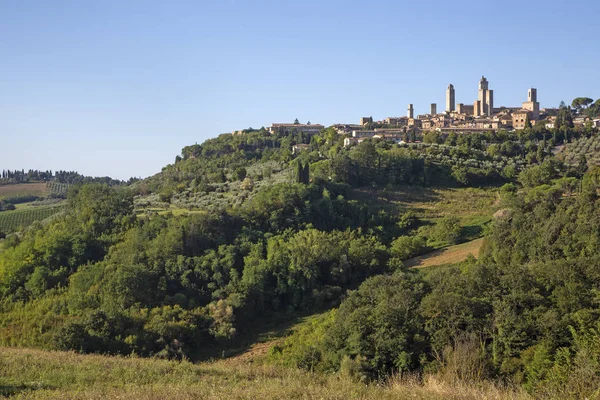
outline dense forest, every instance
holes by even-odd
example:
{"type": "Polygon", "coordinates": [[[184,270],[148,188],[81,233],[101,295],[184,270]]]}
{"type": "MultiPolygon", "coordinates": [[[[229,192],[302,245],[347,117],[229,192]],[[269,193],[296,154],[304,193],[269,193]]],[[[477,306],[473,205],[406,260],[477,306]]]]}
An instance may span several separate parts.
{"type": "Polygon", "coordinates": [[[555,145],[598,136],[598,131],[565,125],[551,131],[536,126],[523,131],[444,136],[429,132],[420,140],[399,145],[372,139],[352,148],[342,146],[343,137],[330,127],[315,136],[296,132],[272,135],[262,129],[245,131],[242,135],[226,135],[184,148],[175,161],[153,177],[128,185],[74,180],[69,192],[67,210],[2,240],[0,254],[0,344],[101,353],[199,359],[214,356],[214,349],[225,349],[255,323],[282,315],[330,311],[271,350],[270,361],[326,373],[349,371],[357,380],[374,381],[402,372],[448,374],[463,380],[493,380],[521,385],[534,396],[582,397],[596,395],[600,382],[600,259],[596,252],[600,243],[600,169],[588,167],[586,158],[568,164],[552,151],[555,145]],[[491,223],[480,256],[455,265],[419,270],[407,268],[404,261],[435,246],[460,242],[464,232],[452,216],[431,222],[408,210],[394,211],[355,199],[357,189],[393,192],[398,187],[483,187],[496,188],[500,211],[491,223]],[[156,204],[167,205],[167,213],[151,211],[156,204]],[[309,144],[308,150],[295,151],[296,144],[309,144]]]}

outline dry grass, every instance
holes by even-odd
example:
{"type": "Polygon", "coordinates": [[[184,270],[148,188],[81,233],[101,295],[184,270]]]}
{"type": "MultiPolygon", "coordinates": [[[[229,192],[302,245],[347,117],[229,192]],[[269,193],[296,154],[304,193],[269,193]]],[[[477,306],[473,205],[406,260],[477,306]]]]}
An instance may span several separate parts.
{"type": "Polygon", "coordinates": [[[428,377],[423,384],[416,379],[396,377],[383,384],[365,385],[337,375],[319,375],[288,368],[260,365],[244,362],[235,363],[219,362],[198,364],[126,357],[111,357],[60,352],[52,352],[28,349],[0,348],[0,393],[11,398],[59,399],[85,399],[108,398],[133,399],[371,399],[526,399],[525,395],[511,390],[501,389],[489,383],[476,386],[450,385],[428,377]]]}
{"type": "Polygon", "coordinates": [[[409,259],[404,262],[405,266],[409,267],[422,268],[441,265],[454,264],[466,260],[469,255],[472,255],[477,258],[484,239],[480,238],[469,242],[449,247],[429,253],[425,255],[409,259]]]}
{"type": "Polygon", "coordinates": [[[48,192],[46,183],[40,182],[42,183],[24,183],[18,184],[0,185],[0,197],[8,197],[24,195],[31,195],[40,197],[45,196],[48,192]]]}
{"type": "Polygon", "coordinates": [[[390,391],[405,390],[410,387],[424,391],[429,394],[433,398],[440,398],[452,400],[528,400],[533,398],[521,389],[516,388],[502,387],[487,381],[483,381],[476,384],[456,383],[451,384],[432,375],[425,377],[424,381],[408,378],[401,379],[395,378],[388,383],[388,387],[390,391]]]}

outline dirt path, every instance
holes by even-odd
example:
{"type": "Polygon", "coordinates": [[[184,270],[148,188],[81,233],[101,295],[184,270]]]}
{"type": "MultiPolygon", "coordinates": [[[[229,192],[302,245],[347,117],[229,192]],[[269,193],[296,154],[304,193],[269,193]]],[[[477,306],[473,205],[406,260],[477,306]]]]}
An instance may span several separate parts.
{"type": "Polygon", "coordinates": [[[480,238],[472,241],[438,250],[422,256],[412,258],[404,262],[407,267],[421,268],[447,264],[451,264],[463,261],[471,254],[477,258],[484,239],[480,238]]]}

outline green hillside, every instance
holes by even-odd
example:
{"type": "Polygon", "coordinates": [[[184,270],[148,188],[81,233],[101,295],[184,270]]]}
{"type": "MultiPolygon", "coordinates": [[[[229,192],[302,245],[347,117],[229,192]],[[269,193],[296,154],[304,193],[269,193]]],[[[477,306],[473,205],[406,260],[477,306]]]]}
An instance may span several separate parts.
{"type": "MultiPolygon", "coordinates": [[[[180,156],[154,176],[127,186],[95,182],[72,186],[65,210],[44,223],[5,238],[0,254],[0,345],[198,362],[233,355],[253,345],[262,334],[257,329],[302,315],[317,314],[310,322],[281,333],[285,337],[271,344],[261,359],[276,379],[267,378],[264,386],[246,378],[258,375],[221,362],[217,365],[138,361],[149,368],[182,368],[184,376],[210,375],[206,369],[218,368],[210,387],[218,398],[229,380],[249,389],[258,397],[308,397],[320,391],[325,398],[394,396],[409,383],[393,381],[397,375],[414,377],[416,395],[431,395],[434,381],[452,388],[508,385],[536,397],[582,398],[595,396],[600,383],[598,306],[600,222],[600,171],[566,164],[552,154],[553,136],[536,126],[536,130],[443,136],[430,132],[419,142],[397,144],[376,139],[344,148],[342,135],[330,127],[315,135],[249,130],[240,135],[226,135],[184,148],[180,156]],[[417,256],[435,257],[464,248],[454,246],[485,237],[477,258],[463,253],[450,265],[412,269],[417,256]],[[288,383],[283,392],[275,391],[276,380],[288,383]]],[[[35,395],[65,394],[80,388],[93,397],[104,391],[134,396],[148,384],[160,391],[169,386],[157,376],[127,388],[111,373],[98,386],[70,369],[63,377],[51,377],[35,395]]],[[[30,385],[8,374],[8,391],[30,385]]],[[[66,356],[61,353],[39,353],[49,364],[66,356]]],[[[567,138],[583,137],[583,132],[568,130],[567,138]]],[[[201,381],[193,390],[208,391],[201,381]]],[[[117,357],[106,363],[126,362],[117,357]]],[[[11,372],[20,361],[11,361],[11,372]]],[[[13,352],[15,359],[26,353],[13,352]]]]}

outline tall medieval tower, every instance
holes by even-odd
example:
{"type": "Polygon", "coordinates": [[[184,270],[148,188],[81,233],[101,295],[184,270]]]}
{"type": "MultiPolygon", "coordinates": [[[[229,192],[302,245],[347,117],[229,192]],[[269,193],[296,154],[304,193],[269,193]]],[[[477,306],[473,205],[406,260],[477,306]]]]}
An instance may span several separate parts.
{"type": "Polygon", "coordinates": [[[478,96],[478,100],[480,107],[479,113],[475,113],[476,116],[481,116],[485,115],[487,116],[491,116],[493,112],[493,91],[489,89],[488,81],[483,75],[479,83],[478,96]]]}
{"type": "Polygon", "coordinates": [[[446,112],[451,112],[455,111],[455,90],[453,85],[449,84],[447,89],[446,92],[446,112]]]}

